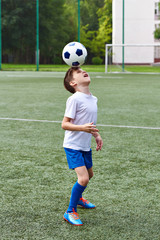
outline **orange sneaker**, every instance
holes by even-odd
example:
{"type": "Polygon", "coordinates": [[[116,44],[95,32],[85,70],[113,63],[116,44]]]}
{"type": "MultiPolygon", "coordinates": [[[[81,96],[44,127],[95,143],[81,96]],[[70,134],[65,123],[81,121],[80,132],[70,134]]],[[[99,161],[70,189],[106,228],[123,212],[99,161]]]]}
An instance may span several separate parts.
{"type": "Polygon", "coordinates": [[[84,208],[91,209],[95,208],[96,206],[88,201],[82,197],[82,198],[79,199],[78,205],[84,208]]]}
{"type": "Polygon", "coordinates": [[[70,213],[65,212],[63,217],[65,221],[66,221],[73,225],[79,226],[83,225],[83,224],[79,218],[79,216],[77,212],[76,213],[73,207],[73,212],[68,212],[70,213]]]}

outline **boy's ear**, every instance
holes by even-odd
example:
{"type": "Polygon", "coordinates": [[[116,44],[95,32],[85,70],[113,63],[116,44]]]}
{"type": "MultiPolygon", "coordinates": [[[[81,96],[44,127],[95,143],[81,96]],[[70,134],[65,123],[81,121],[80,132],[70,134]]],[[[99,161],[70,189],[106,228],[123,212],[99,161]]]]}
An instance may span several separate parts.
{"type": "Polygon", "coordinates": [[[71,81],[70,81],[69,85],[70,83],[70,86],[74,87],[78,84],[73,80],[71,81]]]}

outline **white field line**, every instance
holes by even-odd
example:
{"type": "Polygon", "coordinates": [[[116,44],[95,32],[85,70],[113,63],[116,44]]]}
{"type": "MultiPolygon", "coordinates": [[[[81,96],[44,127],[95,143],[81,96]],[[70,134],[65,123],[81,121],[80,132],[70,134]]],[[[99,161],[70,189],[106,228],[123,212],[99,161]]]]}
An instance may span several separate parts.
{"type": "Polygon", "coordinates": [[[62,78],[62,76],[54,76],[56,75],[50,76],[42,76],[38,75],[40,76],[28,75],[7,75],[7,77],[11,77],[12,78],[16,77],[17,79],[17,77],[22,78],[20,77],[25,78],[62,78]]]}
{"type": "Polygon", "coordinates": [[[98,78],[111,79],[122,79],[122,77],[118,77],[106,76],[93,76],[93,78],[98,78]]]}
{"type": "MultiPolygon", "coordinates": [[[[46,76],[42,75],[7,75],[8,78],[16,78],[14,77],[19,78],[62,78],[64,77],[64,73],[63,75],[59,76],[61,75],[49,75],[51,76],[44,75],[46,76]]],[[[115,77],[109,76],[111,77],[105,76],[92,76],[92,78],[108,79],[115,79],[119,78],[117,79],[122,79],[122,77],[115,77]]]]}
{"type": "MultiPolygon", "coordinates": [[[[141,129],[156,130],[160,130],[160,127],[151,127],[137,126],[133,126],[117,125],[111,125],[101,124],[97,124],[97,126],[106,127],[121,128],[126,128],[137,129],[141,129]]],[[[0,120],[4,120],[17,121],[35,122],[50,123],[61,123],[62,121],[43,120],[29,119],[12,118],[11,118],[0,118],[0,120]]]]}
{"type": "Polygon", "coordinates": [[[123,125],[125,126],[121,125],[110,125],[100,124],[96,124],[96,126],[106,127],[121,128],[128,128],[137,129],[141,129],[156,130],[160,130],[160,127],[151,127],[137,126],[127,126],[123,125]]]}
{"type": "Polygon", "coordinates": [[[12,118],[0,118],[0,120],[4,120],[19,121],[34,122],[39,122],[54,123],[61,123],[61,121],[57,121],[43,120],[30,119],[26,119],[12,118]]]}

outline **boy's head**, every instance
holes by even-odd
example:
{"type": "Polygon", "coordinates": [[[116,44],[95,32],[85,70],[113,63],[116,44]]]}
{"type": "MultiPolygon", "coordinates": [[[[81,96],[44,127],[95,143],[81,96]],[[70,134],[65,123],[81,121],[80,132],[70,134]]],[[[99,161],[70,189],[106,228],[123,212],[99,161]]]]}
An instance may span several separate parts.
{"type": "Polygon", "coordinates": [[[66,73],[66,74],[64,78],[64,86],[66,89],[67,90],[72,93],[75,93],[77,89],[80,85],[87,85],[85,84],[89,85],[90,81],[90,78],[88,74],[79,67],[71,67],[66,73]]]}
{"type": "Polygon", "coordinates": [[[80,67],[71,67],[66,73],[64,79],[64,86],[66,89],[67,90],[72,93],[75,93],[76,92],[73,86],[70,85],[71,81],[73,81],[73,72],[77,71],[79,68],[80,67]]]}

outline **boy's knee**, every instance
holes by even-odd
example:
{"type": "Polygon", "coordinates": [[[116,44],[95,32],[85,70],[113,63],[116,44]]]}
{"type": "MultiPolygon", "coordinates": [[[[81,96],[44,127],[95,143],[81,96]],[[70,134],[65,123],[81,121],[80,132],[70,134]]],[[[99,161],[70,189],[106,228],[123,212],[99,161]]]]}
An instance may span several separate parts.
{"type": "Polygon", "coordinates": [[[89,178],[87,177],[83,177],[78,180],[79,184],[83,186],[87,186],[88,182],[89,182],[89,178]]]}

